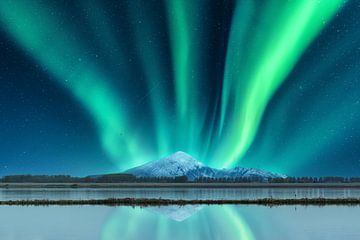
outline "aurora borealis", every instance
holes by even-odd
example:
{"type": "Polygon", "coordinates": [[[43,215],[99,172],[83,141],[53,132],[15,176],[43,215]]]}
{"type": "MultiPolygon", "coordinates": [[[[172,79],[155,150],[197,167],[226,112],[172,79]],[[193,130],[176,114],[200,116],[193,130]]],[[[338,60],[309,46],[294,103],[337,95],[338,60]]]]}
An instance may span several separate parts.
{"type": "Polygon", "coordinates": [[[148,1],[144,0],[118,1],[48,1],[2,0],[0,4],[0,48],[2,53],[0,65],[1,96],[0,108],[2,133],[0,152],[2,156],[0,174],[19,173],[70,173],[78,175],[123,170],[173,153],[180,150],[188,153],[212,167],[231,167],[236,166],[255,167],[290,175],[359,175],[360,159],[360,27],[360,4],[356,1],[332,0],[255,1],[169,0],[148,1]]]}

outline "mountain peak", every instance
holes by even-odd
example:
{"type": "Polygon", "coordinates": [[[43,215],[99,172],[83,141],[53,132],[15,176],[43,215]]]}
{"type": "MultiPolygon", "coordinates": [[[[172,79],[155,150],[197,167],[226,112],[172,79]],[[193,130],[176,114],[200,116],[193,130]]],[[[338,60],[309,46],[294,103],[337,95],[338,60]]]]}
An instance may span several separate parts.
{"type": "Polygon", "coordinates": [[[168,156],[125,171],[138,177],[168,177],[187,176],[189,180],[193,180],[200,177],[220,178],[233,177],[261,177],[265,179],[275,177],[284,177],[284,175],[281,175],[256,169],[249,168],[245,168],[237,167],[233,169],[217,169],[205,166],[205,165],[190,155],[182,151],[178,151],[168,156]]]}
{"type": "Polygon", "coordinates": [[[168,157],[171,156],[177,156],[188,157],[192,158],[192,156],[182,151],[178,151],[174,153],[168,156],[168,157]]]}
{"type": "Polygon", "coordinates": [[[188,154],[182,151],[178,151],[168,156],[158,160],[147,163],[138,167],[133,168],[126,171],[126,173],[130,173],[136,176],[147,177],[159,176],[164,177],[172,177],[188,175],[186,174],[189,172],[206,166],[188,154]]]}
{"type": "Polygon", "coordinates": [[[184,164],[189,164],[201,166],[204,166],[201,162],[194,158],[190,155],[182,151],[178,151],[174,153],[159,160],[155,161],[156,162],[163,161],[178,162],[184,164]]]}

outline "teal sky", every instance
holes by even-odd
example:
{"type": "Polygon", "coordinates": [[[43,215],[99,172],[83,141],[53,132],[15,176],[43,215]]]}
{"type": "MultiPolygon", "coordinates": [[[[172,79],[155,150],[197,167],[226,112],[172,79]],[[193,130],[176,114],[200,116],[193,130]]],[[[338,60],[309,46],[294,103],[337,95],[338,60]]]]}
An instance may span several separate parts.
{"type": "Polygon", "coordinates": [[[72,5],[65,1],[48,1],[2,0],[0,4],[0,85],[0,132],[0,175],[20,173],[65,173],[77,175],[120,171],[173,153],[180,150],[189,153],[209,166],[221,168],[239,166],[254,167],[290,175],[360,175],[360,105],[359,64],[360,50],[359,5],[356,1],[326,0],[258,1],[163,0],[159,1],[74,1],[72,5]]]}

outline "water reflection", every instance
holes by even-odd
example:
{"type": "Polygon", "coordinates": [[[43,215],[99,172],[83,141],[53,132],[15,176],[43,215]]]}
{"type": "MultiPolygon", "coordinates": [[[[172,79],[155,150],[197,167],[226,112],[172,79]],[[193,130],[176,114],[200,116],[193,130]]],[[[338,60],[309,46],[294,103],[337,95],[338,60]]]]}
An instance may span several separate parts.
{"type": "Polygon", "coordinates": [[[360,188],[224,188],[206,188],[202,189],[190,188],[133,188],[114,189],[108,188],[99,189],[95,188],[81,189],[55,188],[46,189],[42,188],[27,189],[0,189],[0,200],[40,199],[93,199],[116,198],[124,198],[128,197],[135,198],[158,198],[160,197],[170,199],[246,199],[269,198],[316,198],[320,197],[333,198],[360,198],[360,188]]]}
{"type": "Polygon", "coordinates": [[[236,240],[242,239],[251,240],[255,238],[249,226],[243,218],[240,213],[236,211],[236,207],[225,205],[223,206],[216,206],[206,207],[206,211],[201,211],[201,206],[187,206],[183,207],[179,206],[150,208],[120,208],[115,211],[105,224],[101,240],[130,239],[171,239],[175,240],[192,239],[196,240],[201,239],[221,239],[236,240]],[[187,217],[184,218],[183,212],[187,217]]]}
{"type": "Polygon", "coordinates": [[[150,207],[146,207],[146,210],[159,214],[166,216],[171,219],[177,221],[181,222],[190,217],[204,207],[204,205],[187,205],[183,206],[175,205],[172,205],[168,206],[162,206],[150,207]]]}
{"type": "Polygon", "coordinates": [[[287,206],[271,207],[251,205],[219,205],[215,206],[187,206],[183,207],[171,206],[157,208],[89,206],[60,206],[38,207],[8,206],[0,206],[0,240],[84,240],[149,240],[176,239],[196,240],[200,239],[219,240],[259,240],[280,240],[284,239],[301,240],[336,239],[356,240],[360,239],[360,223],[358,219],[360,212],[360,207],[340,206],[287,206]]]}

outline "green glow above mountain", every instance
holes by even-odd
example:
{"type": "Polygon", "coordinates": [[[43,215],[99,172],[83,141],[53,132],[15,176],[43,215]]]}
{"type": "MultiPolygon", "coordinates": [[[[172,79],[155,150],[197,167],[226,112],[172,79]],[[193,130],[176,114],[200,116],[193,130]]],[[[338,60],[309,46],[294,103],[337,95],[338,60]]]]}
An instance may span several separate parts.
{"type": "MultiPolygon", "coordinates": [[[[227,24],[228,31],[221,32],[226,36],[222,47],[224,64],[216,78],[217,85],[209,81],[210,76],[204,55],[209,54],[203,49],[212,50],[205,42],[211,38],[212,30],[207,24],[209,11],[206,2],[174,0],[162,2],[158,15],[154,16],[147,8],[150,3],[135,1],[123,5],[124,19],[120,26],[114,25],[103,12],[92,9],[101,9],[101,3],[94,1],[83,1],[80,5],[83,26],[76,26],[55,12],[58,6],[39,1],[32,2],[3,0],[0,4],[0,23],[2,28],[30,58],[48,70],[58,85],[68,90],[88,112],[96,126],[100,142],[109,159],[121,170],[163,157],[179,150],[185,151],[213,167],[230,167],[239,165],[253,143],[270,101],[287,78],[307,49],[344,5],[342,0],[324,1],[268,1],[261,3],[254,1],[236,1],[232,4],[230,20],[227,24]],[[91,54],[94,44],[105,53],[100,61],[97,54],[91,54]],[[91,43],[82,34],[81,28],[91,29],[89,36],[95,36],[91,43]],[[127,90],[139,86],[139,96],[127,90]],[[137,63],[132,65],[133,58],[137,63]]],[[[285,166],[277,171],[286,173],[289,168],[285,166]]]]}

